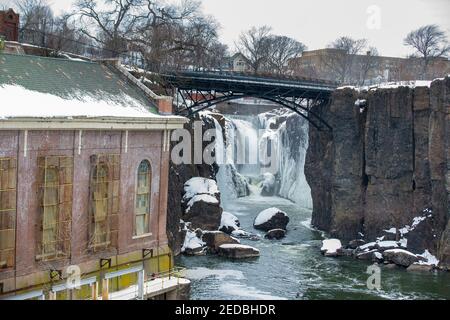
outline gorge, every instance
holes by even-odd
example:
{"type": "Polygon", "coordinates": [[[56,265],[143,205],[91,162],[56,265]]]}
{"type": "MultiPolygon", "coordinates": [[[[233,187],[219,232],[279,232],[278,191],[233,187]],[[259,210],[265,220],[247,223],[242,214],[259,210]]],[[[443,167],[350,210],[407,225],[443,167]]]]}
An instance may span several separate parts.
{"type": "MultiPolygon", "coordinates": [[[[257,116],[223,115],[212,112],[201,113],[193,120],[202,120],[204,129],[214,129],[217,133],[216,146],[226,155],[224,164],[171,165],[168,231],[173,251],[180,254],[187,229],[182,204],[184,184],[195,176],[216,180],[220,193],[220,209],[233,214],[239,219],[241,229],[256,235],[260,239],[239,239],[242,244],[254,246],[261,251],[259,259],[247,261],[231,261],[214,255],[194,256],[179,256],[177,262],[188,268],[187,275],[193,281],[192,299],[261,299],[284,298],[288,299],[355,298],[449,298],[450,291],[447,285],[450,281],[448,272],[411,273],[402,268],[382,267],[382,289],[378,291],[369,290],[366,285],[368,263],[348,257],[332,258],[324,257],[319,253],[323,237],[339,238],[345,246],[355,240],[370,243],[377,240],[406,241],[408,250],[416,254],[421,254],[427,251],[438,259],[440,269],[445,270],[449,268],[449,163],[449,77],[429,84],[412,83],[371,88],[341,88],[335,91],[329,104],[316,106],[314,110],[333,127],[333,131],[318,131],[297,114],[280,108],[257,116]],[[259,164],[241,165],[230,154],[230,141],[243,139],[246,151],[254,144],[277,153],[276,172],[262,175],[259,164]],[[280,241],[267,240],[253,226],[253,220],[261,211],[274,206],[288,213],[291,220],[287,228],[286,238],[280,241]]],[[[203,214],[217,217],[219,208],[203,214]]],[[[185,126],[192,131],[192,123],[185,126]]]]}

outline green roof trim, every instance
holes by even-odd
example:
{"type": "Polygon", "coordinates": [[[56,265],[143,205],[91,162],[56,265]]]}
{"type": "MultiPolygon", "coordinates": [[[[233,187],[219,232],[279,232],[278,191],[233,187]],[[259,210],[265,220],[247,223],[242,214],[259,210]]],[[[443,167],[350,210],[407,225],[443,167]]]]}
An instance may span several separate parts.
{"type": "Polygon", "coordinates": [[[128,96],[136,100],[148,109],[151,113],[158,114],[157,109],[149,97],[147,97],[143,91],[133,84],[111,66],[98,63],[66,59],[44,57],[27,55],[20,55],[0,53],[0,86],[9,85],[14,85],[23,87],[29,90],[53,95],[68,99],[76,98],[80,99],[87,96],[100,100],[105,99],[119,103],[123,101],[123,96],[128,96]]]}

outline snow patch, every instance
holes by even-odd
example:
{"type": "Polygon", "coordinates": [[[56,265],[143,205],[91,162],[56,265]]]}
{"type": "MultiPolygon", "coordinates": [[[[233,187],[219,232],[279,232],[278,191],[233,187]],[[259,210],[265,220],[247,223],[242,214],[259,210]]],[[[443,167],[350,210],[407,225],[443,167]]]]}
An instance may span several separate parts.
{"type": "Polygon", "coordinates": [[[323,240],[322,244],[321,251],[327,254],[333,254],[337,253],[337,250],[342,248],[342,245],[340,240],[338,239],[325,239],[327,240],[323,240]]]}
{"type": "Polygon", "coordinates": [[[183,245],[180,252],[184,252],[189,249],[189,250],[193,250],[198,249],[203,247],[207,244],[200,239],[199,239],[194,231],[188,230],[187,230],[185,238],[183,245]]]}
{"type": "Polygon", "coordinates": [[[428,261],[420,261],[414,264],[425,265],[431,265],[436,266],[439,264],[439,260],[427,250],[425,250],[425,252],[417,256],[421,257],[427,260],[428,261]]]}

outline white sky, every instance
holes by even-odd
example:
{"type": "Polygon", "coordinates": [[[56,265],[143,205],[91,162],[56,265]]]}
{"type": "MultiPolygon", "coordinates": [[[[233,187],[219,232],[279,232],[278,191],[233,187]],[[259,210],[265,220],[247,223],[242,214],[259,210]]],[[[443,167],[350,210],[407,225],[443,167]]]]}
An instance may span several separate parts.
{"type": "MultiPolygon", "coordinates": [[[[347,35],[356,38],[365,38],[369,40],[370,45],[377,47],[381,55],[392,56],[404,56],[412,51],[403,45],[403,40],[408,32],[423,25],[432,23],[440,25],[450,35],[450,0],[202,0],[204,12],[212,15],[218,20],[222,27],[220,34],[222,41],[234,49],[234,43],[242,31],[254,26],[267,25],[272,26],[275,33],[292,37],[306,44],[309,49],[316,49],[325,47],[328,43],[341,36],[347,35]],[[371,28],[367,26],[368,21],[379,28],[371,28]],[[367,11],[374,8],[375,15],[371,16],[367,11]],[[376,10],[381,14],[376,16],[376,10]]],[[[70,9],[73,0],[49,0],[56,12],[70,9]]],[[[13,0],[0,0],[0,5],[9,2],[13,0]]],[[[171,2],[180,0],[166,0],[171,2]]]]}

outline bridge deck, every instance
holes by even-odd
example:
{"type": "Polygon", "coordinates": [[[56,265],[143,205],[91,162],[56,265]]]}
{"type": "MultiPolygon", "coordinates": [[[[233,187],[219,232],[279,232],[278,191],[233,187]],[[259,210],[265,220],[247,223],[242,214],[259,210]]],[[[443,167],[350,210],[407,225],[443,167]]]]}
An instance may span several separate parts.
{"type": "Polygon", "coordinates": [[[171,73],[161,74],[160,77],[167,83],[182,90],[187,90],[194,89],[198,91],[205,91],[228,92],[232,91],[237,94],[258,96],[270,94],[271,96],[294,97],[300,97],[308,99],[314,99],[319,95],[323,98],[327,97],[338,87],[334,84],[318,80],[298,80],[246,75],[230,73],[181,72],[178,73],[171,73]]]}

